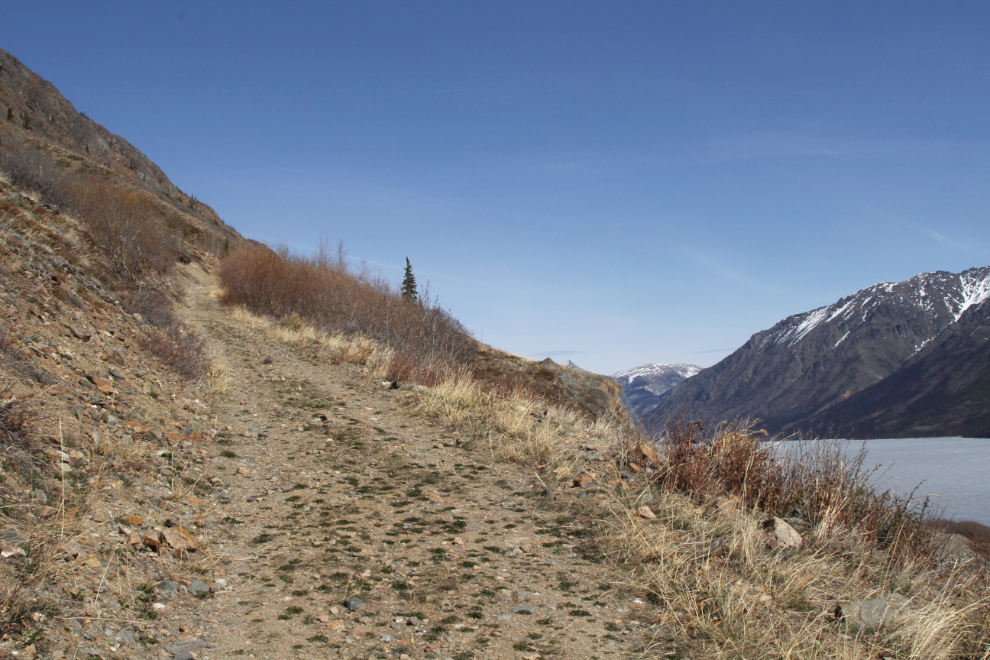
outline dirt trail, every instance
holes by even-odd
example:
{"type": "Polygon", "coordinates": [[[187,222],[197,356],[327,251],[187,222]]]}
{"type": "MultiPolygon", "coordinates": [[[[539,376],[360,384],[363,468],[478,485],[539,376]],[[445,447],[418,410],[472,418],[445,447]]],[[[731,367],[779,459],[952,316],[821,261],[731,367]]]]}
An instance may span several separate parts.
{"type": "Polygon", "coordinates": [[[648,626],[641,602],[615,588],[617,577],[581,544],[590,534],[572,496],[547,499],[531,470],[495,462],[470,439],[410,412],[415,394],[387,389],[353,365],[321,365],[259,331],[236,323],[209,295],[216,283],[203,272],[190,270],[188,321],[205,333],[227,364],[230,380],[228,395],[214,406],[218,429],[228,429],[203,447],[184,447],[181,451],[204,451],[206,466],[223,481],[217,500],[195,522],[217,539],[204,550],[215,558],[215,570],[202,576],[217,592],[200,601],[182,587],[167,597],[157,590],[163,626],[176,626],[186,646],[160,650],[161,657],[184,657],[183,648],[199,658],[540,658],[615,658],[636,656],[648,626]],[[344,606],[350,597],[363,601],[355,612],[344,606]]]}

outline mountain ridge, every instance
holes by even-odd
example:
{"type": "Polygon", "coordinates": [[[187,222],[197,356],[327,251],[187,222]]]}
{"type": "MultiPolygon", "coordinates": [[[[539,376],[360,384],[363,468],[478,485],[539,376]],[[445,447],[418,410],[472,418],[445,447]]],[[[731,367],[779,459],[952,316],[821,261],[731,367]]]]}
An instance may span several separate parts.
{"type": "Polygon", "coordinates": [[[702,371],[701,367],[684,363],[650,363],[613,373],[612,378],[622,386],[625,407],[630,414],[639,418],[655,408],[669,390],[682,381],[702,371]]]}
{"type": "Polygon", "coordinates": [[[902,282],[875,284],[826,306],[789,316],[766,330],[754,334],[744,345],[716,365],[673,388],[646,418],[653,426],[661,426],[667,416],[685,414],[710,424],[726,421],[759,419],[769,433],[807,432],[817,427],[816,416],[823,419],[825,410],[886,379],[972,309],[990,299],[990,267],[979,267],[956,273],[941,271],[923,273],[902,282]]]}

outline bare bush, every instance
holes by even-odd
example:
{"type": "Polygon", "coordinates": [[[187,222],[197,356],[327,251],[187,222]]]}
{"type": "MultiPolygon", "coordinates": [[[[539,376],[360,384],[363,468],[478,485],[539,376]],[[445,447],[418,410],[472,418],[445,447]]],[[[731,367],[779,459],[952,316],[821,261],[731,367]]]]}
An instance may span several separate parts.
{"type": "Polygon", "coordinates": [[[21,136],[0,134],[0,170],[5,171],[15,186],[40,193],[45,202],[63,207],[81,220],[95,247],[99,249],[113,273],[125,282],[133,282],[148,273],[166,274],[171,268],[176,250],[176,241],[162,229],[165,222],[164,212],[148,194],[128,189],[124,186],[111,184],[102,176],[78,174],[56,161],[39,146],[21,136]]]}
{"type": "Polygon", "coordinates": [[[190,328],[184,324],[161,330],[155,329],[139,342],[141,347],[156,356],[166,365],[182,377],[189,379],[196,379],[206,374],[209,364],[206,354],[206,348],[205,341],[190,328]]]}
{"type": "Polygon", "coordinates": [[[721,426],[706,436],[700,423],[682,421],[670,425],[657,441],[665,456],[665,464],[658,476],[659,485],[703,501],[725,493],[736,495],[750,506],[757,507],[773,515],[784,517],[798,512],[817,528],[819,536],[828,537],[839,531],[854,531],[858,539],[879,550],[887,551],[888,562],[898,565],[929,558],[937,551],[937,542],[929,523],[932,516],[926,499],[917,504],[911,494],[900,496],[889,490],[877,491],[873,483],[874,470],[864,469],[865,449],[850,458],[838,441],[806,442],[787,454],[781,453],[779,444],[767,442],[764,434],[745,427],[721,426]]]}
{"type": "Polygon", "coordinates": [[[393,377],[433,384],[442,380],[455,368],[467,363],[474,352],[475,344],[461,324],[435,301],[422,303],[405,300],[388,283],[364,273],[350,273],[342,257],[334,257],[324,250],[312,258],[291,254],[285,247],[273,250],[263,246],[246,246],[231,253],[222,266],[220,276],[224,289],[223,302],[230,305],[241,305],[256,313],[280,318],[296,313],[327,334],[361,335],[381,343],[395,352],[393,377]]]}
{"type": "Polygon", "coordinates": [[[13,184],[23,189],[39,192],[48,202],[61,196],[67,187],[64,168],[55,163],[49,155],[40,151],[38,147],[21,137],[11,134],[0,134],[0,171],[5,172],[13,184]]]}
{"type": "Polygon", "coordinates": [[[172,308],[172,302],[168,296],[157,290],[145,288],[139,288],[122,293],[121,301],[125,309],[130,313],[139,313],[142,318],[158,328],[170,328],[178,325],[179,321],[172,308]]]}

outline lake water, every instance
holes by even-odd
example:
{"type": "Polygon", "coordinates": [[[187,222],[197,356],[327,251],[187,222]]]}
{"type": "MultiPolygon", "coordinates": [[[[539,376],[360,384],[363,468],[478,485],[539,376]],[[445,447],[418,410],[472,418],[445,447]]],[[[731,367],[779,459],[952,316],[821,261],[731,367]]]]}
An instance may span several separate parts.
{"type": "Polygon", "coordinates": [[[916,496],[932,495],[931,505],[944,511],[941,517],[959,520],[971,520],[990,525],[990,439],[954,438],[925,438],[921,439],[884,439],[861,441],[848,441],[845,448],[850,455],[855,455],[864,444],[868,453],[863,467],[883,466],[876,473],[876,482],[881,490],[889,488],[900,494],[908,494],[917,485],[916,496]]]}

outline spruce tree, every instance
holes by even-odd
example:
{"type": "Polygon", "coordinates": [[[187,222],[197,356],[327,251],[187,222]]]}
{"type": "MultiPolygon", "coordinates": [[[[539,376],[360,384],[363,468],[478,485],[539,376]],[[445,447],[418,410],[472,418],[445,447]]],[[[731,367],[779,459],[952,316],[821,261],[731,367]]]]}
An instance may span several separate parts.
{"type": "Polygon", "coordinates": [[[418,294],[415,279],[408,256],[406,259],[405,275],[402,283],[401,292],[402,299],[412,301],[418,301],[418,294]]]}

